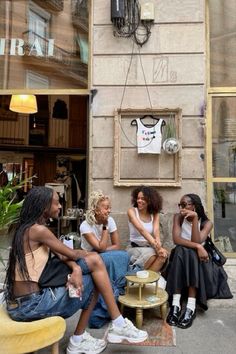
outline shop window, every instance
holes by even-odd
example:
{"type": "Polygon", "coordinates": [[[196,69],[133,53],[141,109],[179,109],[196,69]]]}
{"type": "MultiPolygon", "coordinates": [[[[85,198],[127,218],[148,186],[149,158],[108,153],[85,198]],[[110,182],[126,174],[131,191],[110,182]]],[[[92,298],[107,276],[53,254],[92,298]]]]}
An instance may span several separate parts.
{"type": "MultiPolygon", "coordinates": [[[[19,90],[23,90],[30,87],[29,83],[28,72],[31,72],[40,77],[44,77],[48,83],[47,89],[71,90],[88,89],[88,68],[89,48],[88,44],[89,30],[89,16],[90,2],[69,0],[65,2],[61,1],[38,1],[18,0],[6,1],[2,0],[0,3],[0,52],[1,58],[0,73],[0,89],[19,90]]],[[[45,85],[39,80],[34,80],[34,84],[30,88],[38,89],[45,88],[45,85]]]]}
{"type": "Polygon", "coordinates": [[[48,97],[45,95],[39,95],[38,97],[37,95],[38,112],[34,114],[30,114],[29,121],[29,145],[44,146],[48,146],[49,116],[49,112],[48,97]]]}
{"type": "Polygon", "coordinates": [[[235,118],[236,110],[236,73],[234,67],[236,48],[236,38],[235,34],[236,30],[235,15],[235,1],[208,0],[209,25],[209,58],[210,76],[208,92],[207,143],[207,162],[208,200],[209,216],[214,222],[214,229],[212,233],[218,246],[223,252],[230,253],[235,257],[236,247],[236,224],[235,220],[236,200],[236,122],[235,118]]]}
{"type": "Polygon", "coordinates": [[[26,87],[29,88],[33,89],[36,88],[45,89],[49,88],[49,78],[45,76],[35,73],[31,71],[27,71],[26,74],[26,87]]]}
{"type": "Polygon", "coordinates": [[[223,87],[231,87],[235,86],[236,78],[235,64],[236,48],[236,40],[235,1],[229,0],[225,1],[219,0],[209,0],[209,10],[210,42],[210,85],[213,87],[219,86],[223,87]]]}

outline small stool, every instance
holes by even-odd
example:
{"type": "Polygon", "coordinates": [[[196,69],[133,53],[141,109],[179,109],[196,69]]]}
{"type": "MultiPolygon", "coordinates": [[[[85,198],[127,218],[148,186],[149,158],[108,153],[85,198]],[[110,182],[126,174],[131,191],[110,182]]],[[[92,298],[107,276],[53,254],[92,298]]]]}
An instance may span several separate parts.
{"type": "Polygon", "coordinates": [[[136,324],[138,328],[142,328],[143,318],[143,309],[152,308],[160,306],[162,320],[166,318],[167,309],[167,305],[168,295],[166,291],[158,287],[157,283],[160,277],[159,273],[153,271],[149,271],[148,270],[149,274],[148,278],[139,278],[136,276],[126,276],[127,283],[126,294],[119,296],[118,301],[121,303],[122,307],[121,309],[123,310],[123,305],[131,308],[136,308],[136,324]],[[152,282],[156,282],[155,289],[148,287],[144,285],[154,283],[152,282]],[[136,285],[136,287],[130,286],[130,283],[134,283],[138,284],[138,289],[136,285]]]}
{"type": "Polygon", "coordinates": [[[30,322],[19,322],[11,319],[3,305],[0,305],[0,352],[6,354],[17,354],[30,353],[51,345],[51,354],[59,354],[59,341],[64,335],[66,327],[66,322],[62,317],[58,316],[49,317],[47,318],[30,322]]]}

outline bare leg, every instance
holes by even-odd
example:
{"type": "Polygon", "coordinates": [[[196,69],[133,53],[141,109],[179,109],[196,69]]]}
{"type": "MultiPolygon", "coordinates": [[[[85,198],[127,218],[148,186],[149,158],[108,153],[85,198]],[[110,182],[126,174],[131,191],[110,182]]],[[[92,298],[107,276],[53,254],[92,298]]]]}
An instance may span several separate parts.
{"type": "Polygon", "coordinates": [[[90,253],[89,255],[85,257],[86,262],[88,266],[91,271],[91,275],[98,290],[98,291],[103,297],[108,309],[108,311],[112,319],[113,319],[117,318],[120,314],[116,301],[114,297],[113,292],[108,274],[105,266],[102,259],[101,258],[98,254],[94,253],[90,253]]]}
{"type": "Polygon", "coordinates": [[[197,291],[195,287],[189,287],[188,294],[189,297],[196,298],[196,295],[197,291]]]}
{"type": "Polygon", "coordinates": [[[152,270],[156,272],[159,272],[162,268],[166,261],[166,259],[165,257],[157,256],[151,256],[148,261],[145,263],[144,268],[150,270],[152,270]]]}
{"type": "Polygon", "coordinates": [[[98,294],[95,288],[94,293],[94,295],[87,309],[82,310],[81,315],[80,313],[80,318],[74,333],[75,335],[79,335],[83,333],[84,333],[85,329],[87,326],[91,313],[93,309],[96,304],[98,298],[98,294]]]}

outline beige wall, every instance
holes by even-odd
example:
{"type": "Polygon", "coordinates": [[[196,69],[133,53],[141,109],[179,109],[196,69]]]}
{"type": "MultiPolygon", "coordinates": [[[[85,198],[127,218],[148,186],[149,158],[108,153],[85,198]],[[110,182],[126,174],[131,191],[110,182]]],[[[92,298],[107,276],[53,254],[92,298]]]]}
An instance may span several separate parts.
{"type": "MultiPolygon", "coordinates": [[[[164,233],[170,233],[172,214],[177,210],[176,206],[181,195],[188,192],[199,193],[205,202],[205,164],[202,157],[204,153],[204,134],[205,120],[204,116],[205,94],[205,2],[201,0],[155,0],[154,4],[155,8],[155,22],[151,29],[151,35],[149,41],[140,49],[144,70],[153,108],[166,108],[173,109],[178,107],[182,109],[182,188],[164,187],[158,188],[164,199],[163,213],[169,215],[168,222],[169,231],[164,233]],[[165,75],[160,75],[154,69],[163,62],[166,66],[165,75]]],[[[93,7],[92,56],[93,60],[92,71],[92,88],[98,89],[93,101],[90,134],[90,180],[89,191],[100,188],[111,196],[113,211],[124,241],[128,238],[126,211],[130,204],[131,187],[113,187],[114,124],[113,119],[114,112],[120,105],[133,44],[131,39],[114,37],[112,24],[110,20],[110,0],[93,0],[93,7]]],[[[147,92],[136,45],[135,52],[127,82],[122,109],[131,108],[135,109],[144,108],[150,108],[147,92]]],[[[170,235],[163,235],[168,237],[170,240],[170,235]]]]}

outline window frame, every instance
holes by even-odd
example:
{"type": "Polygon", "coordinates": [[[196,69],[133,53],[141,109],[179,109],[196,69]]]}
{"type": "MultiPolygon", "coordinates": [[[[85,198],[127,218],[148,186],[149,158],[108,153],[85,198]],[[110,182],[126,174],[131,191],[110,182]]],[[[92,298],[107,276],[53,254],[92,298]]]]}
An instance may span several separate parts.
{"type": "MultiPolygon", "coordinates": [[[[221,183],[236,183],[236,177],[213,177],[213,161],[212,156],[213,152],[212,143],[213,142],[212,137],[212,113],[213,101],[214,97],[236,97],[236,87],[212,87],[210,79],[211,68],[210,55],[210,17],[209,0],[206,0],[206,27],[207,39],[206,37],[207,45],[206,51],[207,53],[207,83],[206,81],[207,93],[206,128],[206,162],[207,196],[207,206],[209,218],[214,221],[214,207],[213,203],[214,191],[214,183],[218,182],[221,183]]],[[[232,253],[228,253],[226,255],[236,259],[236,251],[232,253]]],[[[212,235],[214,239],[214,230],[212,230],[212,235]]]]}
{"type": "MultiPolygon", "coordinates": [[[[114,119],[114,158],[113,181],[114,186],[123,187],[137,186],[141,184],[147,186],[170,187],[181,187],[182,181],[182,170],[181,166],[182,154],[182,111],[179,107],[175,109],[119,109],[115,112],[114,119]],[[156,175],[152,178],[140,178],[140,179],[129,177],[131,178],[123,178],[121,175],[121,165],[122,163],[121,158],[121,154],[122,146],[121,139],[123,131],[122,123],[122,119],[127,118],[131,120],[139,116],[143,116],[148,115],[166,116],[170,118],[172,116],[175,121],[176,133],[176,137],[180,143],[180,148],[178,152],[173,155],[172,163],[174,164],[174,178],[170,179],[158,178],[156,175]]],[[[160,168],[160,158],[158,162],[160,168]]],[[[151,155],[149,154],[141,154],[144,155],[151,155]]],[[[160,152],[164,154],[163,150],[160,152]]]]}

